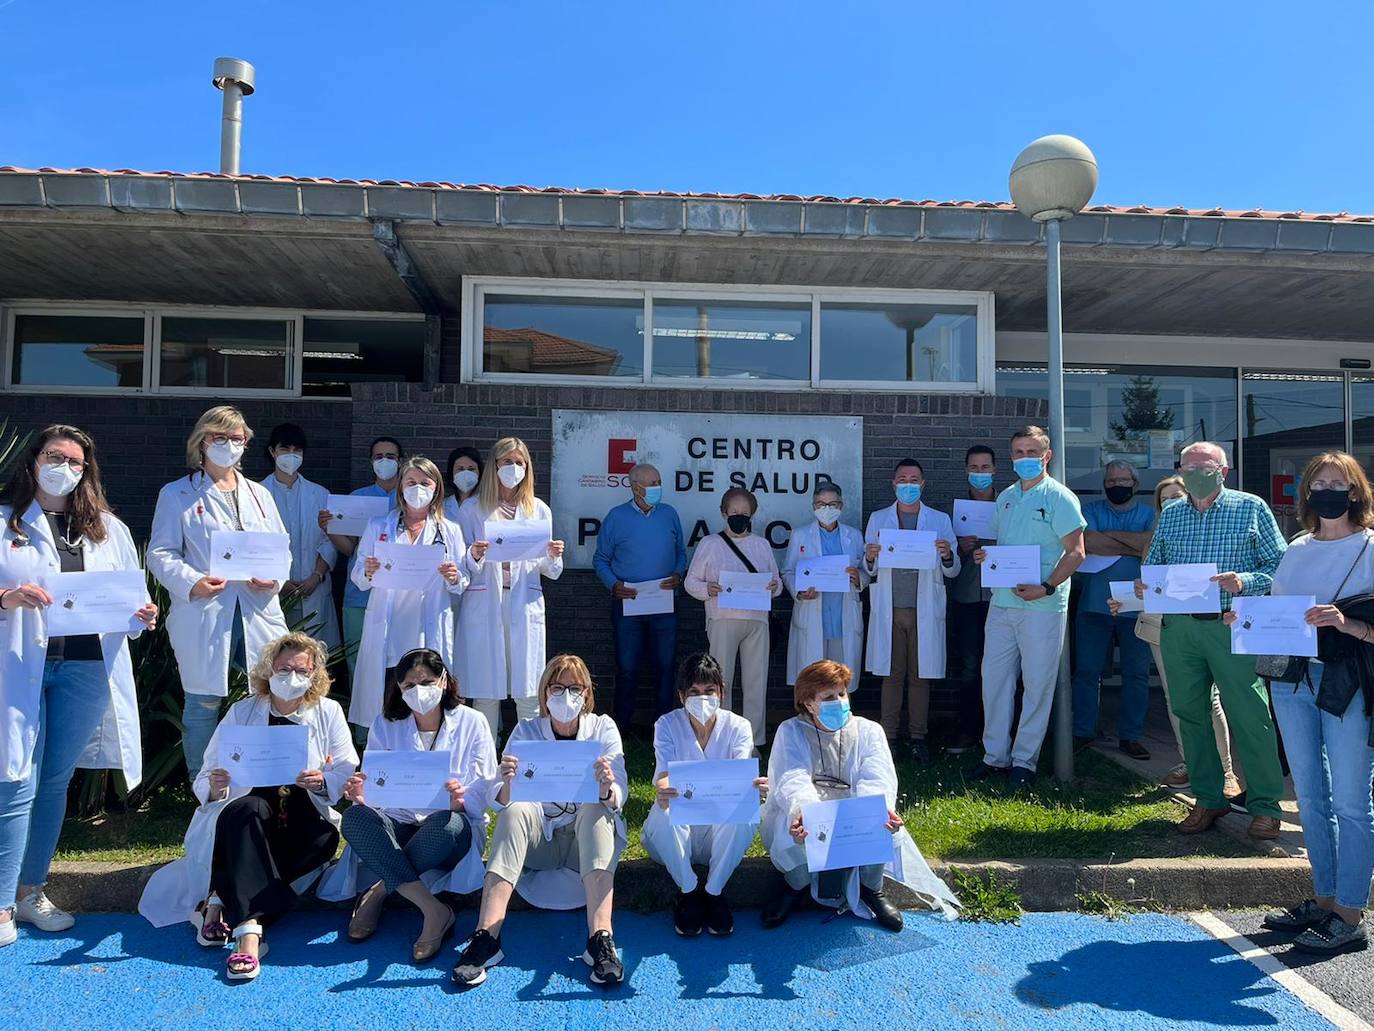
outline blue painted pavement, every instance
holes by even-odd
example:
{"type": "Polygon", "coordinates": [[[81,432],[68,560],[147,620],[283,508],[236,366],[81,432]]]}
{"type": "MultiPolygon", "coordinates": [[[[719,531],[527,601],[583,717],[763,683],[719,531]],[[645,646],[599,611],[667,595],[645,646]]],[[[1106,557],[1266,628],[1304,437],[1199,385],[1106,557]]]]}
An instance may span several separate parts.
{"type": "MultiPolygon", "coordinates": [[[[196,947],[188,925],[156,931],[134,915],[84,915],[71,933],[50,936],[22,929],[19,943],[0,951],[0,991],[16,1028],[70,1031],[210,1027],[249,1031],[259,1028],[307,1028],[311,1031],[371,1031],[442,1026],[548,1028],[576,1031],[835,1028],[1111,1028],[1274,1028],[1303,1031],[1331,1026],[1229,949],[1180,918],[1142,914],[1122,923],[1074,914],[1029,914],[1019,927],[953,923],[909,915],[906,931],[894,936],[848,917],[829,921],[819,911],[800,914],[779,931],[762,931],[756,912],[740,912],[732,940],[676,938],[665,915],[617,914],[617,934],[628,982],[609,993],[592,985],[579,958],[586,935],[582,913],[513,913],[503,934],[508,960],[478,989],[459,994],[448,980],[456,945],[422,968],[408,962],[409,944],[419,925],[414,912],[389,910],[377,937],[362,946],[341,940],[343,913],[301,912],[269,929],[270,952],[258,981],[233,985],[222,978],[225,953],[196,947]]],[[[459,931],[470,932],[474,913],[460,913],[459,931]]]]}

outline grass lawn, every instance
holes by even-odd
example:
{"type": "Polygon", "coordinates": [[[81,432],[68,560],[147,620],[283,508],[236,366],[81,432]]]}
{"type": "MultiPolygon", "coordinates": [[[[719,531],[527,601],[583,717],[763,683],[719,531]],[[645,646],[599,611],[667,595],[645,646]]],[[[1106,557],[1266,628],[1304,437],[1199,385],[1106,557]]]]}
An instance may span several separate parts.
{"type": "MultiPolygon", "coordinates": [[[[1002,786],[964,785],[964,773],[977,765],[977,754],[945,758],[925,770],[899,760],[900,810],[916,842],[929,859],[983,859],[1070,858],[1101,861],[1201,855],[1244,856],[1255,853],[1221,832],[1190,838],[1172,832],[1186,810],[1159,787],[1138,778],[1109,759],[1090,750],[1077,757],[1077,781],[1064,789],[1044,775],[1030,794],[1010,797],[1002,786]]],[[[137,812],[108,814],[89,820],[67,820],[59,847],[57,860],[144,863],[175,859],[195,801],[186,787],[165,790],[137,812]]],[[[653,802],[651,746],[633,737],[626,744],[632,796],[625,807],[630,841],[624,858],[643,857],[638,832],[653,802]]],[[[748,855],[764,855],[757,837],[748,855]]]]}

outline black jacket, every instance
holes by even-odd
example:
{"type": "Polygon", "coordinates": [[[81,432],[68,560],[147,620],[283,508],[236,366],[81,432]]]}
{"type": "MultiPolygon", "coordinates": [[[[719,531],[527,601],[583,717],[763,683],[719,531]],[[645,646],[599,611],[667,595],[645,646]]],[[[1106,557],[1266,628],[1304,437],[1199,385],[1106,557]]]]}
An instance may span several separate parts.
{"type": "MultiPolygon", "coordinates": [[[[1366,715],[1374,715],[1374,644],[1328,627],[1318,629],[1318,657],[1324,665],[1316,700],[1317,707],[1336,716],[1344,716],[1357,691],[1362,694],[1366,715]]],[[[1334,604],[1348,617],[1374,625],[1374,594],[1365,594],[1337,600],[1334,604]]],[[[1372,727],[1369,744],[1374,748],[1374,727],[1372,727]]]]}

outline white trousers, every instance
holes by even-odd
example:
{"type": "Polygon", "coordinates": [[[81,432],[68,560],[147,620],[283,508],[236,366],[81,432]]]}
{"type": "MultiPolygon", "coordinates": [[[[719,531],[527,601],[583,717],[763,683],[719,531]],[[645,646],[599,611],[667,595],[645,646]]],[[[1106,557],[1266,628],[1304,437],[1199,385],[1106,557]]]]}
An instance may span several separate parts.
{"type": "Polygon", "coordinates": [[[706,620],[709,653],[723,666],[725,691],[722,703],[724,708],[731,709],[737,656],[741,667],[741,684],[743,696],[743,714],[751,723],[754,745],[760,746],[766,743],[766,699],[769,655],[769,626],[766,620],[725,618],[706,620]]]}
{"type": "MultiPolygon", "coordinates": [[[[500,709],[503,699],[471,699],[471,705],[488,720],[499,756],[504,743],[500,733],[500,709]]],[[[540,715],[537,695],[513,699],[518,719],[527,719],[540,715]]]]}
{"type": "Polygon", "coordinates": [[[986,623],[982,670],[984,714],[984,763],[997,769],[1013,766],[1035,771],[1048,725],[1057,681],[1067,612],[991,606],[986,623]],[[1013,747],[1011,727],[1018,674],[1024,686],[1021,714],[1013,747]]]}
{"type": "Polygon", "coordinates": [[[712,895],[720,895],[754,838],[757,825],[743,824],[729,824],[694,826],[674,826],[670,824],[668,812],[655,803],[645,821],[641,834],[641,842],[650,858],[664,866],[682,893],[689,893],[696,889],[699,880],[692,863],[705,864],[709,867],[705,890],[712,895]]]}

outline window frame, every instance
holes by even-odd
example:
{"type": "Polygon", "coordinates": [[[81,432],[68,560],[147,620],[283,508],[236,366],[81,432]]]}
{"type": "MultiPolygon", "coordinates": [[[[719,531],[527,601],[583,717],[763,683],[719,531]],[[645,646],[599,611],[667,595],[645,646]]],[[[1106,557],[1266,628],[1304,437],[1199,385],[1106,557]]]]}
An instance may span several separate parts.
{"type": "Polygon", "coordinates": [[[815,389],[933,394],[992,393],[995,388],[995,294],[991,291],[981,291],[645,282],[492,276],[464,276],[462,284],[461,347],[461,381],[479,383],[670,389],[784,391],[815,389]],[[643,372],[638,376],[583,376],[485,372],[483,366],[484,352],[485,298],[489,294],[598,299],[611,298],[638,300],[642,305],[644,325],[643,372]],[[825,379],[820,376],[820,312],[823,303],[865,303],[945,304],[976,308],[977,380],[953,382],[825,379]],[[653,313],[656,300],[687,301],[790,302],[811,305],[811,327],[809,377],[793,379],[740,379],[721,377],[655,376],[653,369],[653,313]]]}

